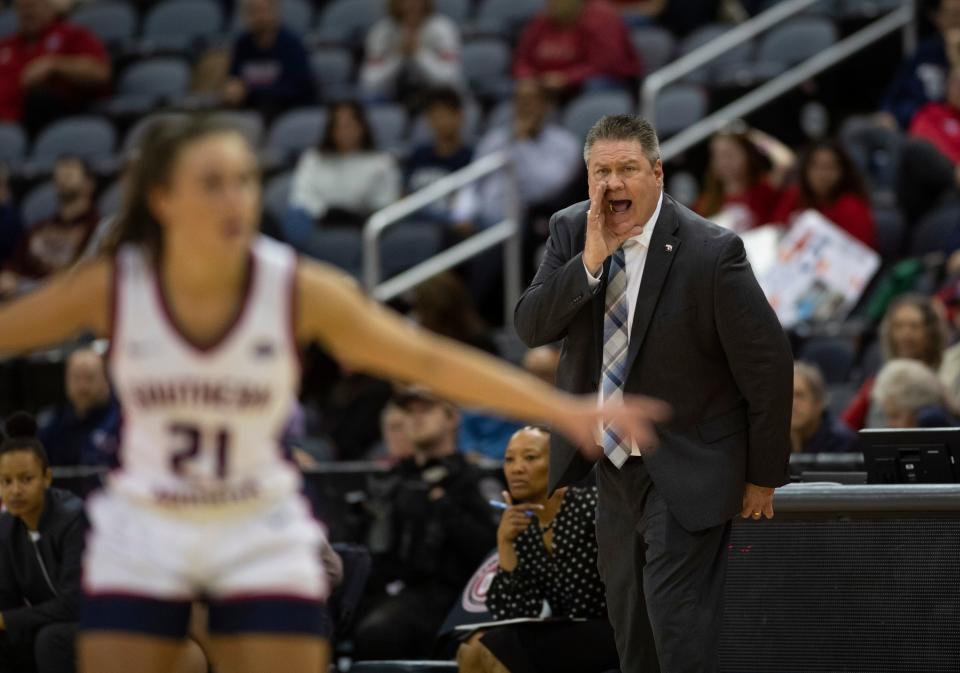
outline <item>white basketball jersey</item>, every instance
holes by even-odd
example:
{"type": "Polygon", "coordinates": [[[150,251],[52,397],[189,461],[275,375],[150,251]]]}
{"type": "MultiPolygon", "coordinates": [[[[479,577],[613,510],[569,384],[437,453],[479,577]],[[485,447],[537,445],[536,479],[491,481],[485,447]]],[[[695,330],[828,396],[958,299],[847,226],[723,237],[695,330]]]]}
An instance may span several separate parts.
{"type": "Polygon", "coordinates": [[[227,506],[278,500],[298,491],[300,474],[281,454],[280,438],[292,410],[299,381],[299,363],[293,330],[296,258],[291,248],[262,237],[254,243],[244,302],[233,324],[218,343],[207,348],[197,347],[179,330],[171,316],[155,267],[140,247],[128,245],[118,251],[115,262],[113,330],[110,357],[113,378],[123,410],[120,469],[111,474],[108,486],[116,493],[155,505],[172,507],[227,506]]]}

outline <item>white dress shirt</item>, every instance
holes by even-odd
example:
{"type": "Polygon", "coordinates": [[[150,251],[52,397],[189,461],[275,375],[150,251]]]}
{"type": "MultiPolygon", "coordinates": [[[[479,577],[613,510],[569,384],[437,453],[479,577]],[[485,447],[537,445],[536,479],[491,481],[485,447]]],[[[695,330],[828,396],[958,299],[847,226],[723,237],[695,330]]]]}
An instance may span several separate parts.
{"type": "MultiPolygon", "coordinates": [[[[625,270],[627,277],[628,323],[627,321],[628,341],[631,335],[638,295],[652,234],[661,210],[663,194],[661,190],[655,210],[644,226],[641,234],[630,239],[635,244],[625,246],[624,250],[625,264],[625,270]]],[[[591,288],[595,291],[600,284],[603,272],[603,267],[596,277],[591,274],[584,263],[587,279],[591,288]]],[[[631,442],[631,455],[636,456],[643,455],[635,442],[631,442]]],[[[603,404],[602,387],[598,392],[598,404],[603,404]]],[[[599,429],[602,435],[602,423],[599,429]]]]}

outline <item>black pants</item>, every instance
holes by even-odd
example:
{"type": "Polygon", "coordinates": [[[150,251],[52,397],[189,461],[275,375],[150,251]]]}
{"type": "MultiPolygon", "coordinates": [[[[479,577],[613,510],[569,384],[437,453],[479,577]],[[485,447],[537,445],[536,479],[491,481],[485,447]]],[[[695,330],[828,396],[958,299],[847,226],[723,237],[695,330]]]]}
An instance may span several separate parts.
{"type": "Polygon", "coordinates": [[[618,657],[612,628],[606,619],[592,619],[585,622],[565,623],[523,624],[494,628],[483,635],[481,641],[511,673],[603,673],[618,667],[618,657]]]}
{"type": "Polygon", "coordinates": [[[75,647],[77,623],[57,623],[40,628],[31,642],[12,642],[6,633],[0,636],[0,673],[72,673],[76,670],[75,647]]]}
{"type": "Polygon", "coordinates": [[[354,633],[355,654],[358,660],[421,659],[430,657],[433,653],[438,632],[460,592],[439,584],[428,584],[405,588],[397,595],[383,597],[367,608],[359,618],[354,633]]]}
{"type": "Polygon", "coordinates": [[[601,460],[598,469],[599,498],[597,515],[598,567],[605,585],[609,616],[613,626],[622,673],[717,673],[723,586],[726,569],[730,523],[701,531],[689,532],[673,517],[651,479],[641,458],[630,458],[619,471],[607,460],[601,460]]]}

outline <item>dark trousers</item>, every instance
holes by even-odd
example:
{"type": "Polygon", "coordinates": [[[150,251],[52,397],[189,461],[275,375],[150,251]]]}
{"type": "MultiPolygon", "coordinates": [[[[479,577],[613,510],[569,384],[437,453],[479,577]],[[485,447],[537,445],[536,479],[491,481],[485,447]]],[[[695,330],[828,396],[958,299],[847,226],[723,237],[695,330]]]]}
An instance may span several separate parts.
{"type": "Polygon", "coordinates": [[[613,624],[622,673],[717,673],[723,586],[726,568],[730,523],[701,531],[689,532],[673,517],[651,479],[641,458],[630,458],[619,471],[608,460],[601,460],[598,467],[599,502],[597,515],[598,567],[605,585],[609,617],[613,624]]]}
{"type": "Polygon", "coordinates": [[[481,642],[510,673],[603,673],[618,668],[618,657],[611,626],[606,619],[590,619],[584,622],[564,623],[523,624],[493,628],[482,636],[481,642]]]}
{"type": "Polygon", "coordinates": [[[74,673],[76,669],[75,642],[77,631],[77,623],[58,623],[40,627],[32,641],[14,642],[9,639],[7,634],[0,636],[0,673],[74,673]]]}
{"type": "Polygon", "coordinates": [[[406,588],[396,595],[382,597],[361,611],[354,633],[355,659],[362,660],[417,659],[429,658],[433,654],[438,632],[460,592],[440,584],[426,584],[406,588]]]}

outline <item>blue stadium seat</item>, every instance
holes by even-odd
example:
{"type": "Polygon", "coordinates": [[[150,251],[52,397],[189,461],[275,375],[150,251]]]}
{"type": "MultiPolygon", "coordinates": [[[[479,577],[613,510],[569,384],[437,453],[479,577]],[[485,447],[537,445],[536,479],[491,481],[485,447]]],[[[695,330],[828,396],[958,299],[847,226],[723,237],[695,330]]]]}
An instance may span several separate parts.
{"type": "Polygon", "coordinates": [[[467,19],[470,13],[471,5],[470,0],[434,0],[434,11],[450,18],[456,23],[462,25],[467,19]]]}
{"type": "Polygon", "coordinates": [[[361,232],[359,228],[353,227],[325,227],[312,233],[310,238],[300,249],[311,257],[334,265],[358,277],[361,266],[361,232]]]}
{"type": "Polygon", "coordinates": [[[831,384],[844,384],[850,380],[856,353],[854,345],[848,337],[837,337],[823,336],[813,337],[803,343],[799,350],[799,359],[806,361],[817,366],[823,375],[826,383],[831,384]]]}
{"type": "Polygon", "coordinates": [[[587,132],[600,117],[610,114],[625,114],[633,111],[634,105],[630,95],[621,91],[608,91],[580,95],[568,104],[563,115],[563,126],[580,139],[584,138],[587,132]]]}
{"type": "Polygon", "coordinates": [[[896,183],[900,152],[904,137],[901,131],[879,126],[867,116],[855,116],[849,118],[842,124],[839,135],[842,142],[873,191],[883,190],[892,192],[896,183]]]}
{"type": "Polygon", "coordinates": [[[51,217],[57,212],[57,195],[55,186],[52,181],[48,181],[35,187],[25,195],[20,204],[21,215],[25,225],[29,227],[44,219],[51,217]]]}
{"type": "Polygon", "coordinates": [[[960,206],[950,205],[935,210],[923,217],[914,229],[909,251],[911,256],[917,256],[933,252],[948,252],[945,247],[950,239],[955,239],[960,228],[960,206]]]}
{"type": "Polygon", "coordinates": [[[631,41],[641,60],[644,73],[649,73],[657,70],[673,60],[676,49],[676,40],[670,31],[660,26],[650,25],[636,28],[631,31],[631,41]]]}
{"type": "Polygon", "coordinates": [[[536,14],[544,8],[545,0],[484,0],[477,10],[476,28],[479,32],[500,34],[512,39],[516,37],[522,30],[525,24],[536,14]]]}
{"type": "Polygon", "coordinates": [[[386,231],[381,240],[382,278],[389,278],[431,257],[442,249],[442,232],[440,227],[434,223],[400,222],[386,231]]]}
{"type": "Polygon", "coordinates": [[[125,156],[129,155],[139,142],[150,125],[159,119],[166,118],[185,118],[187,113],[169,112],[159,112],[142,118],[138,121],[127,131],[122,144],[121,153],[125,156]]]}
{"type": "MultiPolygon", "coordinates": [[[[703,84],[731,84],[742,78],[746,83],[752,79],[749,68],[754,49],[752,41],[746,41],[715,58],[705,65],[692,72],[684,78],[685,81],[703,84]]],[[[714,23],[702,27],[694,31],[683,40],[680,46],[680,56],[685,55],[712,41],[731,29],[733,25],[724,23],[714,23]]]]}
{"type": "Polygon", "coordinates": [[[27,139],[26,134],[22,128],[17,124],[13,123],[0,123],[0,162],[7,164],[8,167],[13,168],[17,166],[25,157],[27,145],[27,139]]]}
{"type": "Polygon", "coordinates": [[[362,44],[367,32],[384,14],[385,0],[334,0],[323,12],[318,29],[318,35],[321,40],[337,43],[355,45],[362,44]]]}
{"type": "Polygon", "coordinates": [[[504,40],[495,38],[474,39],[465,43],[461,53],[463,69],[471,91],[482,98],[492,98],[501,99],[510,95],[513,88],[513,82],[510,76],[512,57],[510,45],[504,40]]]}
{"type": "Polygon", "coordinates": [[[686,83],[679,83],[667,87],[660,92],[655,101],[655,122],[657,133],[661,139],[668,137],[690,126],[706,116],[709,105],[708,96],[706,90],[698,85],[686,83]]]}
{"type": "Polygon", "coordinates": [[[322,99],[328,102],[351,97],[354,87],[353,71],[354,67],[352,54],[348,49],[340,47],[320,48],[312,52],[310,57],[312,71],[317,88],[322,99]]]}
{"type": "Polygon", "coordinates": [[[149,50],[189,51],[199,41],[213,38],[220,34],[223,26],[223,15],[220,5],[212,0],[165,0],[152,8],[145,18],[141,43],[149,50]]]}
{"type": "Polygon", "coordinates": [[[281,222],[288,207],[291,187],[293,176],[292,170],[278,175],[270,179],[263,192],[263,199],[262,197],[264,211],[268,214],[277,222],[281,222]]]}
{"type": "Polygon", "coordinates": [[[99,116],[76,116],[57,121],[44,129],[36,139],[31,153],[30,162],[35,170],[44,171],[51,169],[57,158],[63,155],[75,155],[92,162],[112,157],[116,144],[116,133],[110,122],[99,116]]]}
{"type": "Polygon", "coordinates": [[[303,107],[286,112],[275,119],[268,132],[264,150],[264,158],[267,163],[284,163],[296,158],[299,153],[308,148],[317,145],[326,121],[327,112],[324,108],[316,107],[303,107]]]}
{"type": "Polygon", "coordinates": [[[119,78],[116,95],[105,106],[110,115],[143,114],[162,103],[169,103],[183,98],[187,92],[191,76],[190,67],[185,59],[174,57],[154,57],[135,62],[125,68],[119,78]]]}
{"type": "Polygon", "coordinates": [[[259,112],[252,110],[225,110],[216,112],[213,116],[218,119],[237,127],[254,147],[258,147],[263,137],[264,131],[264,124],[263,119],[259,112]]]}
{"type": "Polygon", "coordinates": [[[15,12],[12,7],[0,10],[0,38],[2,38],[13,34],[17,28],[17,20],[15,12]]]}
{"type": "Polygon", "coordinates": [[[800,16],[788,20],[765,34],[759,40],[755,62],[752,67],[757,79],[771,77],[817,54],[837,41],[837,27],[831,19],[818,16],[800,16]]]}
{"type": "Polygon", "coordinates": [[[396,104],[384,104],[366,107],[366,111],[376,145],[381,150],[395,151],[403,146],[409,121],[406,110],[403,106],[396,104]]]}
{"type": "Polygon", "coordinates": [[[139,17],[135,6],[130,3],[108,1],[84,5],[78,8],[70,17],[70,21],[88,29],[99,38],[102,42],[111,47],[123,47],[129,45],[135,37],[139,17]]]}
{"type": "Polygon", "coordinates": [[[897,258],[901,252],[905,241],[906,225],[905,220],[901,212],[895,208],[880,208],[874,207],[872,211],[876,227],[876,236],[878,251],[885,260],[892,260],[897,258]]]}

